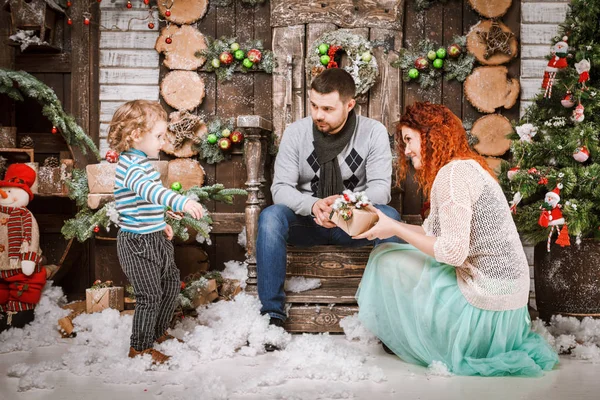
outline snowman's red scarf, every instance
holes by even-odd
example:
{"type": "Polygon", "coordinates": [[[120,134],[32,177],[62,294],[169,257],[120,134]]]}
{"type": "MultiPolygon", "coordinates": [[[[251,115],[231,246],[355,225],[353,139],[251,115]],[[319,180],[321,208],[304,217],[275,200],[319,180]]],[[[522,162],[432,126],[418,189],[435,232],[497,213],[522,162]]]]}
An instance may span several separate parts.
{"type": "MultiPolygon", "coordinates": [[[[29,255],[32,253],[21,254],[21,247],[24,240],[29,244],[31,244],[32,218],[31,213],[26,208],[20,207],[14,207],[0,206],[0,212],[4,213],[9,215],[8,228],[9,258],[20,258],[24,260],[30,259],[24,255],[29,255]]],[[[34,253],[34,258],[32,261],[37,261],[34,253]]]]}

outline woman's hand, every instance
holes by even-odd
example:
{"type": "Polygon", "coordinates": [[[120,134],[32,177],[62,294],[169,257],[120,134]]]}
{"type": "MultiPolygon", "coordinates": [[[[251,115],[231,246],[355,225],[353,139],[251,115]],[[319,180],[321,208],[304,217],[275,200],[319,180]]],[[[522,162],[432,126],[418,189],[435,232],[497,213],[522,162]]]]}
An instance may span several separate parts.
{"type": "Polygon", "coordinates": [[[368,210],[376,212],[379,218],[378,222],[370,229],[363,233],[359,235],[353,237],[353,239],[366,239],[370,240],[379,239],[386,239],[396,235],[398,221],[395,220],[387,216],[378,209],[372,206],[368,206],[368,210]]]}

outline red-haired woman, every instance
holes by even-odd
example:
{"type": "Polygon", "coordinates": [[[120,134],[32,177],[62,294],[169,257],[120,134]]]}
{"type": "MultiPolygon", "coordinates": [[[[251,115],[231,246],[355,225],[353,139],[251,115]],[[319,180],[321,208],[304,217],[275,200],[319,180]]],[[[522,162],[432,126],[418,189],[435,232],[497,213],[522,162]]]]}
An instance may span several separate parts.
{"type": "MultiPolygon", "coordinates": [[[[359,318],[388,348],[405,361],[426,366],[435,361],[443,362],[451,372],[460,375],[498,376],[503,375],[538,376],[558,363],[558,356],[543,338],[530,330],[530,320],[527,307],[530,281],[528,264],[505,197],[492,172],[482,157],[470,149],[461,120],[445,106],[427,103],[414,103],[400,119],[397,152],[411,159],[419,186],[431,204],[430,214],[421,226],[412,226],[390,219],[378,211],[379,221],[374,227],[356,238],[381,239],[397,236],[409,244],[386,243],[377,247],[371,255],[357,295],[360,308],[359,318]]],[[[407,158],[401,157],[397,182],[403,181],[407,171],[407,158]]]]}

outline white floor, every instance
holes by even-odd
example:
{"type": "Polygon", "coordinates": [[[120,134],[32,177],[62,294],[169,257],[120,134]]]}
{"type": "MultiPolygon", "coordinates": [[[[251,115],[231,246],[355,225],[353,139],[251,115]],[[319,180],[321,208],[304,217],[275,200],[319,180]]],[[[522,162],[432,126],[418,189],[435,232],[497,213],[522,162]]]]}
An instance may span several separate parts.
{"type": "MultiPolygon", "coordinates": [[[[264,399],[366,399],[370,400],[389,399],[432,399],[491,400],[496,399],[595,400],[600,399],[600,364],[595,364],[562,356],[559,367],[540,378],[502,378],[446,377],[428,375],[426,369],[404,363],[397,358],[384,353],[380,346],[374,347],[374,357],[369,357],[365,366],[376,365],[383,370],[387,380],[380,383],[365,381],[345,383],[302,379],[288,380],[252,393],[235,392],[240,382],[251,377],[259,377],[271,368],[276,359],[273,353],[254,357],[237,357],[211,362],[194,371],[199,377],[220,378],[220,385],[214,385],[215,391],[206,390],[206,385],[199,393],[168,382],[172,374],[167,372],[153,384],[119,385],[103,383],[96,378],[77,376],[68,371],[48,372],[48,380],[54,385],[54,389],[34,389],[24,392],[18,392],[18,378],[7,377],[7,371],[11,365],[18,363],[30,364],[59,359],[69,346],[68,340],[60,344],[38,348],[28,352],[14,352],[0,355],[0,400],[27,399],[127,400],[148,399],[264,399]]],[[[344,341],[343,336],[336,336],[334,340],[344,341]]]]}

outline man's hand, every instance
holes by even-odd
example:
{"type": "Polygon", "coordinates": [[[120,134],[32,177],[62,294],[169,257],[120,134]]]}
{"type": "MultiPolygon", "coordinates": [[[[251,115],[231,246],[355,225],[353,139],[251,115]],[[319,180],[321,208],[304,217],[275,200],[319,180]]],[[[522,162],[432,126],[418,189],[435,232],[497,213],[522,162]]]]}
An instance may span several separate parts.
{"type": "Polygon", "coordinates": [[[201,204],[189,198],[184,207],[184,212],[189,213],[193,218],[198,220],[199,219],[203,217],[203,208],[201,204]]]}
{"type": "Polygon", "coordinates": [[[322,199],[320,199],[316,202],[314,204],[312,208],[312,212],[315,217],[314,219],[317,224],[326,228],[333,228],[337,226],[334,223],[330,221],[329,217],[332,210],[331,206],[336,199],[340,197],[339,195],[335,195],[322,199]]]}
{"type": "Polygon", "coordinates": [[[164,230],[165,232],[165,234],[168,240],[172,240],[174,235],[173,228],[168,224],[167,224],[164,230]]]}

